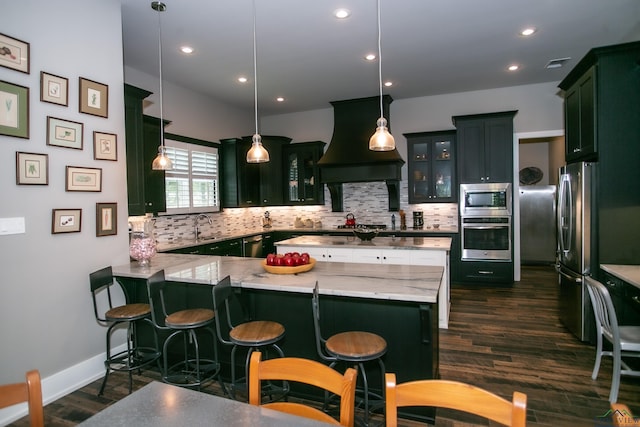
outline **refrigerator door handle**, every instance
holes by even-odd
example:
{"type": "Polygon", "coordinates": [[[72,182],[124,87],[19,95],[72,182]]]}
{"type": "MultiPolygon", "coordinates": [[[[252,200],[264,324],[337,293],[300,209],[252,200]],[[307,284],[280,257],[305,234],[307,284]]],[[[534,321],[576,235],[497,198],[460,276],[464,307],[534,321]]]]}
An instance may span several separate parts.
{"type": "Polygon", "coordinates": [[[568,280],[578,283],[582,283],[582,277],[577,276],[568,274],[564,272],[562,268],[558,268],[557,270],[560,275],[568,280]]]}
{"type": "Polygon", "coordinates": [[[571,249],[570,245],[571,241],[573,211],[571,200],[572,196],[569,174],[562,174],[560,180],[558,214],[558,230],[559,248],[565,255],[569,253],[571,249]],[[567,230],[566,237],[564,230],[567,230]]]}

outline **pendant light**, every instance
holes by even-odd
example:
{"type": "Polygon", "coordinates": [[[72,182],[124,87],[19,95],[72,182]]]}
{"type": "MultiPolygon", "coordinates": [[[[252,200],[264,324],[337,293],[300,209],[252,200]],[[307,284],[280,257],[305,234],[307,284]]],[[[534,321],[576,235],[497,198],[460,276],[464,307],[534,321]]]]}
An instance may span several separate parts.
{"type": "Polygon", "coordinates": [[[387,121],[384,117],[383,110],[383,86],[382,82],[381,51],[381,39],[380,8],[380,0],[377,0],[377,15],[378,37],[378,54],[380,101],[380,117],[377,121],[377,128],[375,133],[371,137],[369,143],[369,149],[375,151],[391,151],[395,149],[395,141],[393,137],[389,132],[387,128],[387,121]]]}
{"type": "Polygon", "coordinates": [[[262,140],[258,130],[258,109],[257,70],[256,36],[256,13],[255,0],[253,0],[253,51],[254,73],[254,101],[255,123],[255,133],[252,137],[252,145],[247,154],[246,159],[247,163],[262,163],[269,162],[269,154],[262,144],[262,140]]]}
{"type": "Polygon", "coordinates": [[[164,132],[163,109],[163,95],[162,72],[162,46],[161,23],[160,13],[166,11],[166,5],[159,1],[153,1],[151,4],[152,9],[158,12],[158,25],[159,77],[160,84],[159,87],[160,125],[160,145],[158,148],[158,154],[152,163],[152,170],[171,170],[173,167],[171,159],[166,154],[166,150],[164,144],[164,132]]]}

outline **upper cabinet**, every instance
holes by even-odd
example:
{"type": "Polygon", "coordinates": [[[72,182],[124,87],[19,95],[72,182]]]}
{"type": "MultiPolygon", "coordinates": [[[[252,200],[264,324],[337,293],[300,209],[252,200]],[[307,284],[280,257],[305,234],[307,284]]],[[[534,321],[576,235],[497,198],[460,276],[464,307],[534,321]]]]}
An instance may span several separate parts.
{"type": "Polygon", "coordinates": [[[595,135],[596,111],[595,77],[596,69],[593,65],[570,87],[566,90],[565,97],[565,124],[566,128],[565,139],[565,158],[567,162],[592,159],[596,156],[597,149],[595,135]]]}
{"type": "Polygon", "coordinates": [[[495,113],[460,116],[453,117],[453,122],[457,129],[457,169],[460,184],[469,183],[484,183],[513,182],[513,118],[517,111],[507,111],[495,113]]]}
{"type": "Polygon", "coordinates": [[[289,144],[290,138],[279,136],[262,136],[262,143],[269,153],[270,162],[258,164],[250,164],[246,162],[246,155],[251,145],[252,136],[240,138],[233,138],[221,140],[222,146],[221,153],[222,185],[221,189],[222,201],[222,207],[230,208],[235,207],[270,206],[284,205],[283,155],[285,146],[289,144]]]}
{"type": "Polygon", "coordinates": [[[165,186],[164,177],[164,171],[152,171],[151,166],[152,162],[156,155],[160,140],[160,119],[143,116],[143,100],[152,93],[130,85],[124,85],[125,115],[126,155],[127,169],[128,209],[128,215],[143,215],[148,212],[153,213],[166,211],[166,205],[164,191],[165,186]]]}
{"type": "Polygon", "coordinates": [[[410,204],[434,202],[446,203],[457,202],[455,167],[455,152],[456,130],[444,131],[412,133],[403,134],[407,138],[408,164],[408,198],[410,204]]]}
{"type": "Polygon", "coordinates": [[[320,181],[319,170],[317,163],[322,156],[324,149],[325,143],[321,141],[312,141],[287,145],[284,150],[285,166],[285,205],[320,205],[324,204],[324,188],[320,181]]]}

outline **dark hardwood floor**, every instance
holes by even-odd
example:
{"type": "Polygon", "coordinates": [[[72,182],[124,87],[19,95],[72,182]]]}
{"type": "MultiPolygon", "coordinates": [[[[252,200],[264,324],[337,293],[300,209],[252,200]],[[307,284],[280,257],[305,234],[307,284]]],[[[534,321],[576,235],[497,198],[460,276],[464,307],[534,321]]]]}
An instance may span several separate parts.
{"type": "MultiPolygon", "coordinates": [[[[593,381],[591,375],[595,354],[594,348],[577,340],[558,320],[557,276],[551,266],[525,266],[522,272],[522,280],[511,286],[452,286],[450,326],[448,330],[440,330],[440,372],[442,378],[467,382],[487,389],[510,399],[514,390],[526,393],[528,398],[527,426],[610,426],[608,419],[601,417],[609,409],[608,398],[611,376],[611,359],[604,357],[598,379],[593,381]]],[[[103,397],[96,396],[102,380],[96,381],[60,399],[45,406],[45,425],[50,426],[73,426],[127,395],[127,380],[125,375],[112,374],[103,397]]],[[[640,414],[640,379],[622,377],[618,402],[627,404],[635,415],[640,414]]],[[[486,421],[468,415],[439,409],[435,426],[489,425],[486,421]]],[[[134,390],[159,377],[156,371],[145,371],[142,376],[134,376],[134,390]]],[[[219,394],[219,387],[212,385],[202,391],[219,394]]],[[[27,418],[23,418],[11,425],[16,426],[28,426],[27,418]]],[[[399,425],[413,427],[420,424],[405,420],[399,425]]]]}

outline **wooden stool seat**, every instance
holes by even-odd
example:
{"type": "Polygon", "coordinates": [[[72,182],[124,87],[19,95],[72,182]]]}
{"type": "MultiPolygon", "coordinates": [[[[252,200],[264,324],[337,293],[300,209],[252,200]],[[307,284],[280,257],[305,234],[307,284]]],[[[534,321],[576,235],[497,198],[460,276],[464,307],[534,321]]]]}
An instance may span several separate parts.
{"type": "Polygon", "coordinates": [[[229,332],[229,336],[232,342],[239,345],[248,346],[268,345],[281,339],[285,333],[285,328],[280,323],[272,321],[250,321],[236,326],[229,332]]]}
{"type": "Polygon", "coordinates": [[[325,345],[328,352],[346,361],[355,361],[372,360],[384,355],[387,349],[387,345],[386,340],[377,334],[361,331],[351,331],[347,332],[339,333],[328,338],[325,345]]]}
{"type": "Polygon", "coordinates": [[[109,310],[105,314],[105,318],[110,321],[120,321],[127,320],[131,321],[141,319],[149,315],[151,311],[149,304],[137,303],[127,304],[121,306],[115,307],[109,310]]]}
{"type": "Polygon", "coordinates": [[[212,322],[214,319],[214,311],[209,309],[197,308],[192,309],[187,309],[178,311],[170,314],[166,317],[165,322],[166,325],[174,329],[190,329],[200,327],[212,322]]]}

